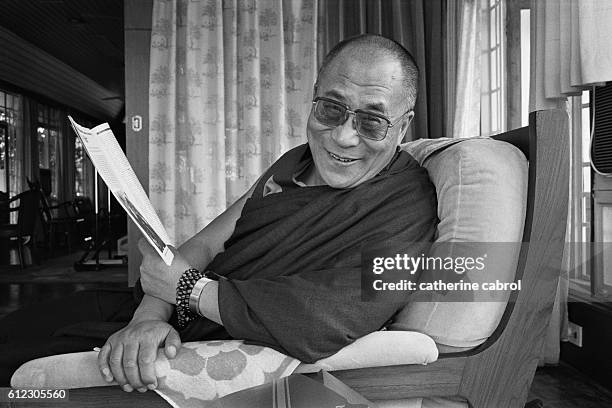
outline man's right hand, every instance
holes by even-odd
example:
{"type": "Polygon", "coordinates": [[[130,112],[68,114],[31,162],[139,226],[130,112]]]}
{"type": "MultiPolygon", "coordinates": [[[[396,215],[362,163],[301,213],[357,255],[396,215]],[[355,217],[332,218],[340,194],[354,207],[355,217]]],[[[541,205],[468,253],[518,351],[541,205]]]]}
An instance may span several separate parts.
{"type": "Polygon", "coordinates": [[[157,387],[157,379],[155,369],[155,364],[158,348],[163,346],[167,358],[174,358],[181,345],[181,341],[178,333],[169,323],[159,320],[146,320],[144,321],[132,322],[126,327],[110,336],[98,355],[98,365],[103,377],[109,382],[116,381],[125,391],[130,392],[134,389],[144,392],[148,389],[153,389],[157,387]]]}

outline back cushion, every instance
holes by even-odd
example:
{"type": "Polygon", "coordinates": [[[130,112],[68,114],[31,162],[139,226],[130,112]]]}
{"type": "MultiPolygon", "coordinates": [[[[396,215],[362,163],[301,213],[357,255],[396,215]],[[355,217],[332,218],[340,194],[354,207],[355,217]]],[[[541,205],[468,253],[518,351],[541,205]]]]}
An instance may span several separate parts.
{"type": "MultiPolygon", "coordinates": [[[[508,143],[486,138],[460,139],[444,139],[424,139],[404,144],[402,148],[412,154],[427,170],[437,191],[439,224],[436,243],[453,242],[472,242],[485,244],[489,242],[521,242],[525,215],[527,188],[527,162],[520,150],[508,143]]],[[[442,352],[451,351],[454,347],[469,348],[479,345],[490,336],[497,326],[507,303],[474,301],[466,302],[436,301],[410,302],[396,317],[393,323],[389,326],[389,330],[410,330],[424,333],[432,337],[442,352]]],[[[504,281],[511,281],[515,274],[519,248],[518,244],[501,267],[497,265],[494,277],[504,281]]],[[[486,270],[478,276],[470,276],[472,282],[487,281],[486,270]]],[[[436,256],[435,247],[428,256],[436,256]]],[[[449,256],[447,250],[443,256],[449,256]]]]}

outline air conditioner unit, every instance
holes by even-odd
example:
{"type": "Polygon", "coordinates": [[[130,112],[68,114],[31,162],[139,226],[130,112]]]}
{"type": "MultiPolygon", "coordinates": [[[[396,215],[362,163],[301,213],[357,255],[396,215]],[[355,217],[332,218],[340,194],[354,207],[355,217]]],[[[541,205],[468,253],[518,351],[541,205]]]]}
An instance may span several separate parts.
{"type": "Polygon", "coordinates": [[[594,244],[592,285],[596,295],[608,298],[612,293],[612,82],[604,86],[595,88],[593,92],[592,106],[594,127],[591,143],[591,165],[594,171],[592,191],[593,195],[593,238],[594,244]]]}
{"type": "Polygon", "coordinates": [[[606,176],[612,176],[612,83],[608,83],[606,86],[594,88],[593,107],[594,114],[593,121],[594,125],[593,136],[591,143],[591,164],[596,173],[606,176]]]}

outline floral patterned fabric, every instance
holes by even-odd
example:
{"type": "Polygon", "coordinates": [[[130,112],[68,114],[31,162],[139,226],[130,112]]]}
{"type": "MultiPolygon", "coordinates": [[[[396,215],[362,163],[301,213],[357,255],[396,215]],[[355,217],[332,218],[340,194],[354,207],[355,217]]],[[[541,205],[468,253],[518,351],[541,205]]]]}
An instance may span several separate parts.
{"type": "Polygon", "coordinates": [[[245,345],[242,341],[231,340],[227,341],[215,341],[184,343],[174,359],[168,360],[162,352],[158,353],[156,368],[158,379],[158,387],[156,391],[175,408],[206,407],[217,407],[215,400],[228,394],[259,385],[290,375],[299,364],[299,361],[269,348],[253,345],[245,345]]]}
{"type": "Polygon", "coordinates": [[[212,220],[249,188],[270,164],[284,152],[305,141],[306,119],[311,106],[312,88],[316,75],[316,0],[155,0],[153,13],[149,89],[149,187],[150,197],[171,237],[179,245],[212,220]]]}
{"type": "MultiPolygon", "coordinates": [[[[298,360],[266,347],[246,344],[238,340],[191,342],[182,344],[175,358],[167,359],[163,349],[159,349],[155,369],[158,380],[158,386],[155,391],[175,408],[193,408],[218,407],[216,400],[228,394],[273,381],[290,375],[300,363],[298,360]]],[[[83,352],[55,355],[32,360],[22,365],[14,374],[11,380],[12,386],[16,388],[39,388],[68,389],[109,386],[117,386],[114,381],[111,385],[102,378],[97,361],[98,351],[83,352]]]]}

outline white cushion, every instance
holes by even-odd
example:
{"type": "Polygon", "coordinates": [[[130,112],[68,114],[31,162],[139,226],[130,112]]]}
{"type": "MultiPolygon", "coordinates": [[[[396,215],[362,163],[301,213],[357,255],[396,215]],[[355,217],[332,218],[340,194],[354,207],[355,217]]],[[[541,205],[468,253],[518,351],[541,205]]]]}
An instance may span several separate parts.
{"type": "MultiPolygon", "coordinates": [[[[508,143],[486,138],[467,139],[425,139],[405,144],[401,147],[410,153],[426,168],[437,191],[439,224],[436,242],[507,243],[521,241],[524,224],[527,189],[527,162],[520,150],[508,143]]],[[[441,349],[447,346],[469,348],[480,344],[490,336],[497,326],[506,306],[505,302],[454,302],[432,301],[428,302],[411,302],[400,312],[389,328],[393,330],[406,330],[422,332],[432,337],[441,349]]],[[[495,270],[496,277],[510,282],[515,274],[519,248],[517,244],[512,248],[515,252],[500,270],[495,270]]],[[[472,276],[472,281],[478,282],[483,276],[472,276]]]]}
{"type": "Polygon", "coordinates": [[[317,372],[322,369],[328,371],[408,364],[427,364],[437,360],[438,350],[434,341],[428,336],[421,333],[408,331],[377,331],[358,339],[331,356],[320,360],[312,364],[300,364],[295,372],[300,373],[317,372]]]}

